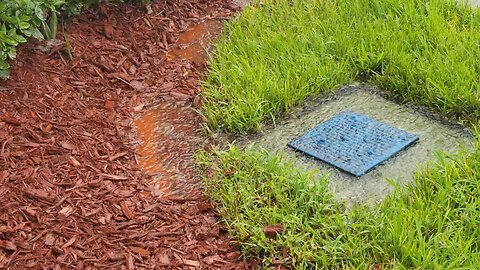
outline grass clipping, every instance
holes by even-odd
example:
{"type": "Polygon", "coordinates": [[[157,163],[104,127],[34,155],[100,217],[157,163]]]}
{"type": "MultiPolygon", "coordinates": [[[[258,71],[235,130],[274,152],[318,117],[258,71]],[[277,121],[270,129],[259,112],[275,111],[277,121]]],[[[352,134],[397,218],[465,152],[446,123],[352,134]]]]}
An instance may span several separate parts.
{"type": "Polygon", "coordinates": [[[328,189],[326,178],[315,180],[313,174],[301,171],[289,161],[263,151],[249,149],[242,151],[233,146],[228,150],[202,155],[199,160],[208,174],[205,184],[210,197],[215,202],[232,235],[240,244],[244,255],[261,258],[264,266],[281,265],[302,269],[412,269],[473,269],[480,265],[480,251],[478,245],[480,238],[480,169],[480,150],[457,159],[441,158],[436,165],[416,177],[415,186],[400,188],[373,209],[358,206],[347,212],[344,206],[334,200],[328,189]]]}
{"type": "Polygon", "coordinates": [[[392,94],[402,101],[433,107],[445,115],[474,122],[480,117],[480,62],[478,58],[480,54],[480,13],[469,6],[448,0],[350,0],[346,1],[326,0],[265,0],[247,7],[240,16],[227,25],[227,33],[215,48],[215,53],[209,67],[209,74],[204,84],[205,107],[203,112],[211,128],[237,132],[254,132],[260,130],[265,119],[271,120],[311,96],[327,93],[336,87],[357,80],[369,82],[392,94]]]}

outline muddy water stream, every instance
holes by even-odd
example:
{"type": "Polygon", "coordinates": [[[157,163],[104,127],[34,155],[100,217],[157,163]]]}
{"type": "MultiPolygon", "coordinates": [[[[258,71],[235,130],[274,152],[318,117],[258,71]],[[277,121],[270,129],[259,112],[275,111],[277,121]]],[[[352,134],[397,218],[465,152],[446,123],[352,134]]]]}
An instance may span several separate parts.
{"type": "Polygon", "coordinates": [[[211,40],[217,38],[221,32],[222,28],[222,23],[217,20],[207,20],[201,23],[197,24],[190,27],[184,32],[180,36],[176,44],[167,54],[167,59],[169,60],[182,59],[190,61],[197,66],[203,66],[206,62],[208,58],[208,51],[211,40]]]}
{"type": "Polygon", "coordinates": [[[139,162],[145,172],[153,176],[154,180],[152,194],[158,196],[178,199],[182,199],[193,197],[197,195],[195,190],[199,187],[199,180],[196,175],[195,166],[194,153],[201,144],[201,140],[198,134],[200,119],[196,113],[190,108],[186,106],[181,106],[165,103],[163,103],[155,109],[148,112],[134,122],[136,128],[142,142],[137,151],[140,156],[139,162]]]}
{"type": "MultiPolygon", "coordinates": [[[[200,184],[200,180],[196,173],[194,155],[195,151],[201,146],[202,140],[199,134],[201,119],[191,106],[164,102],[134,121],[137,132],[142,142],[137,149],[140,165],[144,171],[153,177],[152,188],[152,194],[159,197],[175,199],[189,199],[197,197],[200,184]]],[[[198,67],[203,68],[208,58],[208,51],[211,40],[219,36],[222,29],[222,22],[214,20],[208,20],[201,23],[193,25],[180,35],[178,41],[167,53],[167,60],[172,61],[188,61],[198,67]]]]}

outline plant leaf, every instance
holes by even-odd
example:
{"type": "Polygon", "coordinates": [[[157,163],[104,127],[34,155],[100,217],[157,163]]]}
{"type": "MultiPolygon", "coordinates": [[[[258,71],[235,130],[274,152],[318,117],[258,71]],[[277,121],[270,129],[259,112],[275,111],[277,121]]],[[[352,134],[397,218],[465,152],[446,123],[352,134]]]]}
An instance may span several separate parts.
{"type": "Polygon", "coordinates": [[[55,11],[52,11],[52,12],[49,23],[50,33],[50,38],[53,39],[56,37],[58,24],[58,20],[57,15],[55,11]]]}
{"type": "Polygon", "coordinates": [[[10,66],[9,65],[7,61],[0,61],[0,70],[5,70],[9,69],[10,66]]]}
{"type": "Polygon", "coordinates": [[[1,79],[5,80],[9,78],[10,74],[9,75],[9,70],[4,70],[0,69],[0,79],[1,79]]]}
{"type": "Polygon", "coordinates": [[[9,51],[8,52],[8,57],[11,59],[15,59],[17,55],[16,53],[16,49],[15,47],[11,47],[9,51]]]}
{"type": "Polygon", "coordinates": [[[34,28],[33,27],[30,31],[33,37],[41,41],[45,39],[43,35],[38,29],[34,28]]]}
{"type": "Polygon", "coordinates": [[[35,9],[35,14],[37,18],[43,21],[44,19],[45,21],[45,17],[44,12],[40,7],[36,6],[35,9]]]}

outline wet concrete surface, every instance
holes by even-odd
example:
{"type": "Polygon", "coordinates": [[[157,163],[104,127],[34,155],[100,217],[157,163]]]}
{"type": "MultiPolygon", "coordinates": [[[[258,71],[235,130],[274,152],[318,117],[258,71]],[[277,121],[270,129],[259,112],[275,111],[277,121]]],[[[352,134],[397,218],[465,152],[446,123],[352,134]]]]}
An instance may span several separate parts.
{"type": "Polygon", "coordinates": [[[480,0],[465,0],[463,1],[471,5],[476,7],[480,6],[480,0]]]}
{"type": "Polygon", "coordinates": [[[284,153],[288,157],[295,157],[298,166],[307,170],[318,170],[316,174],[319,178],[323,174],[330,174],[330,187],[337,198],[350,202],[379,201],[393,189],[386,179],[405,184],[413,180],[413,174],[420,168],[424,167],[429,160],[434,161],[437,151],[443,151],[454,154],[462,145],[469,147],[472,140],[469,131],[460,127],[442,122],[438,116],[428,115],[425,111],[406,107],[387,100],[378,94],[376,89],[370,86],[359,84],[353,84],[344,87],[328,98],[309,101],[305,106],[297,108],[286,118],[279,121],[276,126],[268,128],[261,134],[253,137],[237,139],[239,143],[245,145],[253,143],[272,152],[284,153]],[[390,159],[361,177],[352,176],[320,161],[297,152],[286,146],[289,141],[321,123],[342,112],[346,111],[357,112],[419,136],[420,140],[414,145],[390,159]]]}

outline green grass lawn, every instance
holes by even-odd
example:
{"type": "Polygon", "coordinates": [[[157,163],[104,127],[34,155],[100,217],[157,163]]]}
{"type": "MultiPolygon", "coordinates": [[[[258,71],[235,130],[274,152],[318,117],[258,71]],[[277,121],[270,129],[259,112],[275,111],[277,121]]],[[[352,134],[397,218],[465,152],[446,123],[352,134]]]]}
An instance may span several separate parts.
{"type": "Polygon", "coordinates": [[[205,84],[206,105],[204,111],[211,127],[238,132],[259,131],[263,120],[276,117],[310,96],[329,92],[337,86],[359,79],[370,82],[395,95],[400,101],[428,105],[449,116],[469,120],[476,120],[480,114],[480,44],[480,13],[472,11],[471,7],[458,5],[454,1],[438,0],[429,1],[413,0],[347,0],[343,1],[325,0],[263,0],[264,4],[246,8],[239,17],[228,24],[228,34],[217,44],[215,56],[210,64],[210,73],[205,84]]]}
{"type": "MultiPolygon", "coordinates": [[[[428,106],[453,119],[461,120],[467,125],[476,125],[480,116],[480,13],[454,1],[388,0],[310,0],[264,0],[249,7],[237,18],[228,23],[228,32],[217,45],[204,86],[205,105],[203,111],[211,128],[240,133],[260,131],[265,121],[273,120],[309,97],[326,94],[340,85],[360,80],[376,85],[400,101],[428,106]]],[[[296,169],[289,160],[258,150],[239,150],[233,146],[227,150],[202,155],[198,160],[209,172],[205,180],[207,192],[216,203],[233,237],[240,242],[244,255],[260,257],[266,266],[281,262],[299,269],[325,268],[334,269],[367,269],[372,266],[388,269],[478,269],[480,265],[480,148],[477,144],[473,153],[463,153],[454,157],[442,156],[427,169],[418,173],[412,187],[400,187],[377,206],[358,206],[347,211],[341,203],[334,200],[327,187],[328,178],[315,182],[312,173],[296,169]],[[283,224],[284,230],[274,237],[267,237],[263,231],[265,225],[283,224]]]]}
{"type": "Polygon", "coordinates": [[[290,161],[263,151],[249,149],[242,151],[232,146],[228,151],[219,151],[210,156],[205,154],[199,159],[202,166],[209,170],[209,176],[204,182],[207,193],[217,204],[218,209],[234,239],[240,243],[243,255],[259,257],[267,267],[275,260],[281,260],[297,269],[367,269],[375,265],[387,269],[477,269],[480,264],[480,181],[480,147],[472,154],[462,155],[455,159],[444,156],[432,167],[416,176],[413,186],[399,188],[377,206],[358,206],[347,212],[343,204],[335,201],[327,187],[326,178],[319,182],[314,180],[313,174],[299,170],[290,161]],[[263,233],[264,226],[282,224],[285,230],[272,239],[263,233]]]}

